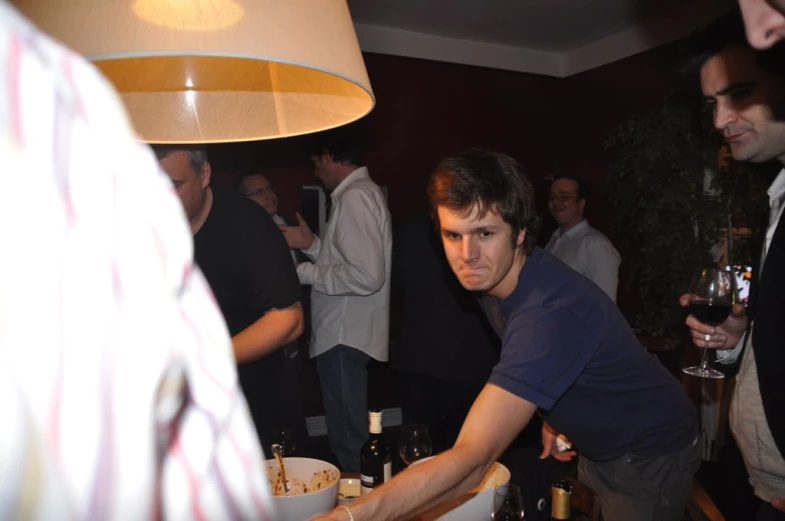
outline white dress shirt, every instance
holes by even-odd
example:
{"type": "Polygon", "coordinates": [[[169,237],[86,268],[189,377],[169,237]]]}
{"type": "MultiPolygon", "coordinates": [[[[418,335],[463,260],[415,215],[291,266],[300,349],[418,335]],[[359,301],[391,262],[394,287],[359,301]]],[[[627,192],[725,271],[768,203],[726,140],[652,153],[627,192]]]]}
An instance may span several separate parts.
{"type": "MultiPolygon", "coordinates": [[[[271,216],[274,222],[279,225],[288,225],[288,224],[283,217],[276,213],[271,216]]],[[[296,250],[291,249],[290,251],[294,263],[297,264],[296,250]]]]}
{"type": "MultiPolygon", "coordinates": [[[[751,332],[754,327],[754,322],[750,329],[750,334],[745,334],[735,348],[717,351],[718,360],[723,363],[734,363],[743,349],[741,364],[736,379],[736,384],[730,407],[730,419],[731,429],[742,453],[748,471],[750,483],[753,487],[756,495],[766,501],[770,501],[772,497],[785,497],[785,460],[779,452],[768,425],[760,394],[760,390],[751,332]]],[[[762,265],[783,212],[785,193],[785,170],[782,170],[768,190],[771,212],[762,254],[762,265]]]]}
{"type": "Polygon", "coordinates": [[[589,225],[586,218],[566,232],[557,229],[544,249],[575,270],[591,280],[601,288],[615,303],[618,283],[618,270],[620,262],[620,255],[606,236],[589,225]]]}
{"type": "Polygon", "coordinates": [[[316,238],[311,247],[303,251],[313,262],[300,263],[297,270],[301,283],[312,285],[311,303],[312,309],[312,335],[309,355],[314,358],[340,343],[358,349],[380,361],[386,361],[388,357],[392,234],[390,216],[382,190],[370,179],[367,168],[361,166],[339,184],[331,194],[332,212],[323,238],[316,238]]]}

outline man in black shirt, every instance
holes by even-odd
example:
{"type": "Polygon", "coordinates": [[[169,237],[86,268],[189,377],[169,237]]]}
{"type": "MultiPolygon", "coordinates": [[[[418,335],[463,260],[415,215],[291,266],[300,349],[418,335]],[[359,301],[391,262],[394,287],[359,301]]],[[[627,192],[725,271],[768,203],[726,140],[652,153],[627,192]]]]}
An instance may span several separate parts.
{"type": "Polygon", "coordinates": [[[291,429],[296,443],[307,438],[302,404],[299,399],[298,382],[286,382],[284,369],[285,355],[279,348],[297,339],[303,330],[302,308],[299,301],[301,290],[289,250],[280,231],[263,209],[238,194],[213,190],[210,186],[211,167],[204,149],[188,146],[155,146],[161,166],[171,179],[186,212],[194,237],[195,259],[207,278],[218,302],[232,338],[241,385],[247,400],[263,447],[269,456],[270,443],[276,440],[276,431],[283,427],[291,429]]]}

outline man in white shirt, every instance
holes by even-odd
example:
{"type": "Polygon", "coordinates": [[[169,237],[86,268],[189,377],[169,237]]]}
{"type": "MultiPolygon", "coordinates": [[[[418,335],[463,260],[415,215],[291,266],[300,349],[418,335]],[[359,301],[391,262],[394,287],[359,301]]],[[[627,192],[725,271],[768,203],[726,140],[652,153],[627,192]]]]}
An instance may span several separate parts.
{"type": "Polygon", "coordinates": [[[573,269],[593,281],[615,302],[618,283],[618,269],[620,262],[620,255],[607,237],[597,230],[590,226],[584,215],[586,200],[586,184],[578,178],[564,175],[557,177],[552,183],[548,200],[548,206],[551,214],[559,227],[553,234],[545,249],[573,269]]]}
{"type": "Polygon", "coordinates": [[[367,437],[367,365],[370,358],[385,362],[388,357],[389,311],[392,235],[389,211],[382,191],[370,178],[366,167],[360,167],[359,154],[349,127],[312,136],[309,150],[316,176],[330,193],[332,205],[327,228],[321,238],[315,236],[298,213],[298,226],[281,226],[290,247],[300,249],[313,261],[298,264],[297,270],[301,284],[311,284],[312,328],[310,356],[315,357],[322,390],[330,447],[345,472],[360,472],[360,450],[367,437]]]}
{"type": "MultiPolygon", "coordinates": [[[[779,227],[785,195],[785,171],[782,171],[769,189],[770,219],[764,239],[760,265],[754,271],[748,313],[738,303],[725,323],[717,327],[702,324],[691,314],[686,321],[696,347],[717,349],[718,359],[738,372],[730,409],[731,429],[744,459],[755,494],[763,500],[756,521],[785,521],[785,387],[782,382],[785,377],[785,352],[782,341],[781,324],[785,314],[782,297],[785,286],[782,271],[785,261],[785,228],[779,227]]],[[[715,128],[723,134],[735,160],[761,162],[776,159],[785,165],[785,122],[782,117],[785,106],[785,56],[781,47],[762,52],[754,52],[746,42],[741,21],[737,15],[719,21],[702,35],[697,44],[696,63],[706,104],[713,109],[715,128]]],[[[680,297],[682,306],[688,306],[689,294],[680,297]]]]}

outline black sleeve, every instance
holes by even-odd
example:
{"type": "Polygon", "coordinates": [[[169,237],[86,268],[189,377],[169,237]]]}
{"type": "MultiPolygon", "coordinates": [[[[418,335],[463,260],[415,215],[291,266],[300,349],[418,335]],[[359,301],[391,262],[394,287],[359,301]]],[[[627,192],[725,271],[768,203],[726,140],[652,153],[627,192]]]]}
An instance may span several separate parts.
{"type": "Polygon", "coordinates": [[[240,231],[243,235],[238,242],[245,246],[242,255],[247,277],[247,292],[254,308],[260,310],[262,314],[270,310],[287,308],[300,300],[301,288],[292,256],[281,231],[272,219],[261,207],[250,202],[244,209],[245,219],[240,231]]]}

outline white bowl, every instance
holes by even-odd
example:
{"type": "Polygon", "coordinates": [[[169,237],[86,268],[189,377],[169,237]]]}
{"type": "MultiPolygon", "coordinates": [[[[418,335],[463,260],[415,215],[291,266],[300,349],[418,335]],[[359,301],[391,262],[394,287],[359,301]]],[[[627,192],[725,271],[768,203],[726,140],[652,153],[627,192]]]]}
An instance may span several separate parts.
{"type": "Polygon", "coordinates": [[[273,494],[273,503],[275,510],[275,518],[281,521],[307,521],[312,517],[318,514],[330,513],[336,505],[337,489],[340,473],[338,468],[327,462],[309,458],[285,458],[284,462],[288,481],[292,486],[292,495],[288,496],[283,495],[283,487],[276,460],[265,460],[267,474],[273,494]]]}
{"type": "MultiPolygon", "coordinates": [[[[418,517],[418,521],[463,521],[489,519],[493,508],[494,491],[497,486],[508,486],[510,478],[510,472],[507,467],[498,462],[494,462],[479,485],[470,491],[457,498],[439,505],[418,517]]],[[[416,465],[432,458],[425,458],[412,464],[416,465]]]]}

